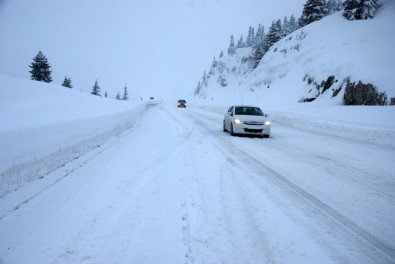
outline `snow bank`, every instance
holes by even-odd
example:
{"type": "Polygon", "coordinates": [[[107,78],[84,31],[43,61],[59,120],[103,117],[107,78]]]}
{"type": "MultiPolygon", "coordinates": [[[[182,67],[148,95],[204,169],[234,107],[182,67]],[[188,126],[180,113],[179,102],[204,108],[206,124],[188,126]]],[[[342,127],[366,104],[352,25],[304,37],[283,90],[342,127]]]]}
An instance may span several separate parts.
{"type": "Polygon", "coordinates": [[[0,102],[0,197],[11,190],[20,187],[25,183],[42,177],[59,167],[106,142],[109,138],[120,133],[133,126],[145,109],[144,104],[101,98],[56,85],[8,77],[0,76],[0,84],[2,95],[0,102]]]}

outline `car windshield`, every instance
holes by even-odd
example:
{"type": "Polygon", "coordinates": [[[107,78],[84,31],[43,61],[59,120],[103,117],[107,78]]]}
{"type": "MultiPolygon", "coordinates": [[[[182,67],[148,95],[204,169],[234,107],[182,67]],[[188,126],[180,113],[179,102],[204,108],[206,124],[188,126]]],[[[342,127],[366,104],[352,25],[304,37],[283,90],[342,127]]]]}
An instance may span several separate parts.
{"type": "Polygon", "coordinates": [[[187,101],[183,100],[180,100],[177,102],[181,103],[185,103],[187,101]]]}
{"type": "Polygon", "coordinates": [[[238,115],[252,115],[263,116],[263,113],[260,108],[256,107],[241,106],[237,106],[236,108],[235,106],[235,114],[238,115]]]}

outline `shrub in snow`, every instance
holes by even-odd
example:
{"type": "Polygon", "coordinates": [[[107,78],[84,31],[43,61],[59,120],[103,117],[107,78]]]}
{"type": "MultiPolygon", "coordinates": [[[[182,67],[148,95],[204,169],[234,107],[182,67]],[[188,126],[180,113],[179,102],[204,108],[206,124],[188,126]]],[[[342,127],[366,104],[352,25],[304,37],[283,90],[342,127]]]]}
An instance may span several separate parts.
{"type": "Polygon", "coordinates": [[[29,71],[31,74],[31,80],[41,81],[49,83],[53,81],[52,80],[50,66],[47,59],[40,50],[37,55],[33,58],[33,61],[31,65],[28,66],[32,69],[29,71]]]}
{"type": "Polygon", "coordinates": [[[356,84],[348,81],[345,89],[344,96],[344,103],[347,105],[386,105],[388,104],[387,100],[387,96],[385,92],[380,93],[374,85],[369,83],[365,84],[360,81],[356,84]]]}
{"type": "Polygon", "coordinates": [[[303,81],[307,81],[308,86],[309,85],[313,83],[314,82],[314,78],[309,76],[310,75],[306,74],[305,75],[303,79],[303,81]]]}
{"type": "Polygon", "coordinates": [[[301,102],[311,102],[315,100],[316,98],[317,97],[312,97],[310,98],[303,98],[300,100],[298,101],[301,102]]]}
{"type": "Polygon", "coordinates": [[[221,85],[222,87],[226,87],[228,84],[226,79],[225,78],[221,78],[221,85]]]}
{"type": "Polygon", "coordinates": [[[71,85],[71,80],[70,76],[68,79],[65,75],[64,82],[63,80],[62,86],[69,88],[70,88],[74,87],[71,85]]]}
{"type": "Polygon", "coordinates": [[[322,93],[323,93],[331,87],[335,81],[335,77],[332,75],[331,77],[330,75],[326,81],[323,81],[322,85],[321,85],[323,88],[322,93]]]}
{"type": "Polygon", "coordinates": [[[344,9],[343,16],[350,20],[370,19],[374,17],[374,14],[378,6],[378,1],[376,0],[347,0],[343,3],[344,9]]]}

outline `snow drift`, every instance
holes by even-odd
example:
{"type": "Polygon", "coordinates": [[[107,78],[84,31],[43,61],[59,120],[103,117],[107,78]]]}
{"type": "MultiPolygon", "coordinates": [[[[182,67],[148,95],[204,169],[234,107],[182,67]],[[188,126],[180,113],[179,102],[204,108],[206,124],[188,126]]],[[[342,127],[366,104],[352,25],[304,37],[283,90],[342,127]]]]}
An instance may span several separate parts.
{"type": "Polygon", "coordinates": [[[42,177],[57,168],[102,144],[111,137],[118,134],[131,127],[144,111],[144,104],[136,102],[114,100],[103,98],[80,92],[74,89],[69,89],[61,86],[9,77],[0,76],[0,86],[2,90],[2,95],[0,99],[0,149],[0,197],[10,190],[17,188],[25,183],[42,177]]]}

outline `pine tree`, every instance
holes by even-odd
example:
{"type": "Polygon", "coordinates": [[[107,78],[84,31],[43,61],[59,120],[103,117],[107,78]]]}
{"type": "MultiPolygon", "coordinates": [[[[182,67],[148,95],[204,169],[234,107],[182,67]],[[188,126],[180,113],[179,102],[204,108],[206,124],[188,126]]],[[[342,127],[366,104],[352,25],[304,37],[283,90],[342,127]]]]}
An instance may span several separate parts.
{"type": "Polygon", "coordinates": [[[121,100],[119,91],[116,96],[116,100],[121,100]]]}
{"type": "Polygon", "coordinates": [[[268,44],[269,48],[275,43],[281,39],[282,37],[281,32],[282,34],[281,22],[280,18],[277,22],[272,21],[272,25],[269,29],[269,31],[267,35],[268,40],[268,44]]]}
{"type": "Polygon", "coordinates": [[[52,80],[50,66],[47,59],[40,50],[37,55],[33,58],[33,61],[31,65],[28,66],[32,69],[29,71],[31,74],[31,80],[41,81],[49,83],[53,81],[52,80]]]}
{"type": "Polygon", "coordinates": [[[62,86],[69,88],[70,88],[74,87],[71,85],[71,78],[67,78],[66,75],[62,84],[62,86]]]}
{"type": "Polygon", "coordinates": [[[378,7],[378,1],[376,0],[347,0],[343,3],[344,9],[343,16],[350,20],[370,19],[374,17],[375,12],[378,7]]]}
{"type": "Polygon", "coordinates": [[[206,72],[205,70],[202,78],[202,85],[208,86],[208,80],[206,79],[208,79],[207,76],[206,72]]]}
{"type": "Polygon", "coordinates": [[[194,94],[195,96],[199,94],[202,87],[202,85],[200,81],[199,80],[196,89],[195,87],[194,94]]]}
{"type": "Polygon", "coordinates": [[[259,63],[267,51],[268,50],[268,46],[267,37],[265,34],[264,26],[259,25],[258,28],[255,38],[255,43],[253,47],[253,56],[252,69],[256,68],[259,63]]]}
{"type": "Polygon", "coordinates": [[[211,75],[213,75],[215,73],[214,69],[216,68],[217,64],[217,63],[215,56],[211,65],[211,67],[209,73],[211,75]]]}
{"type": "Polygon", "coordinates": [[[109,97],[108,96],[107,90],[105,93],[105,98],[109,97]]]}
{"type": "Polygon", "coordinates": [[[289,27],[290,33],[291,33],[297,30],[299,27],[298,23],[297,23],[295,18],[294,15],[291,15],[289,22],[289,27]]]}
{"type": "Polygon", "coordinates": [[[255,35],[254,31],[255,31],[253,27],[250,26],[249,29],[248,35],[246,41],[246,46],[248,47],[252,47],[255,41],[255,35]]]}
{"type": "Polygon", "coordinates": [[[307,0],[307,1],[304,6],[301,19],[301,26],[304,26],[321,19],[328,14],[328,11],[327,6],[325,0],[307,0]]]}
{"type": "Polygon", "coordinates": [[[241,48],[245,47],[245,43],[244,42],[243,37],[242,35],[238,41],[237,46],[236,44],[236,48],[241,48]]]}
{"type": "Polygon", "coordinates": [[[284,37],[288,35],[288,34],[292,32],[290,29],[290,22],[289,24],[287,16],[285,16],[283,21],[282,28],[282,37],[284,37]]]}
{"type": "Polygon", "coordinates": [[[129,100],[128,95],[127,88],[126,84],[124,88],[124,93],[122,99],[123,100],[129,100]]]}
{"type": "Polygon", "coordinates": [[[230,44],[228,50],[228,55],[229,55],[233,56],[235,53],[235,48],[234,39],[233,35],[231,35],[230,44]]]}
{"type": "Polygon", "coordinates": [[[219,58],[222,58],[223,56],[223,51],[222,49],[219,55],[219,58]]]}
{"type": "Polygon", "coordinates": [[[91,94],[98,96],[102,96],[100,94],[100,88],[98,84],[98,81],[96,80],[92,90],[91,94]]]}

